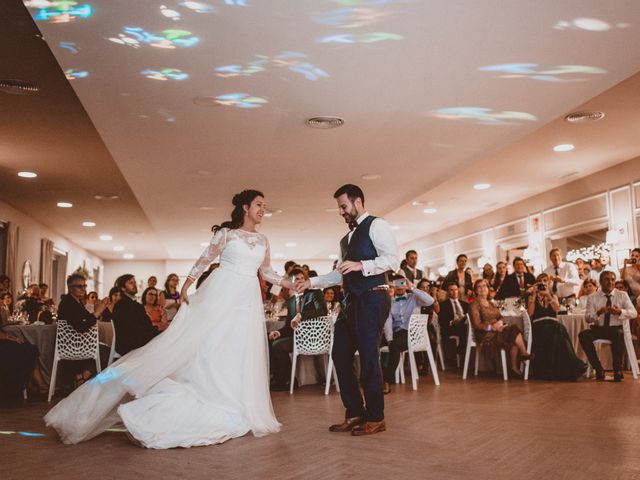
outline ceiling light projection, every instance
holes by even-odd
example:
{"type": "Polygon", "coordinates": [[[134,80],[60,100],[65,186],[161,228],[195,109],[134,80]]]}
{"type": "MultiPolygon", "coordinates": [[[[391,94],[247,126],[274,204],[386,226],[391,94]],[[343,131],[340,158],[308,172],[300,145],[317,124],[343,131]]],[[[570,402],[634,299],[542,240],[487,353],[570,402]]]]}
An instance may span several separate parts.
{"type": "Polygon", "coordinates": [[[269,66],[278,67],[286,67],[291,71],[302,75],[309,80],[315,81],[323,77],[329,77],[328,73],[308,62],[300,60],[308,57],[303,53],[291,51],[284,51],[273,57],[262,55],[256,55],[257,59],[244,65],[227,65],[214,68],[218,76],[222,77],[251,76],[260,72],[266,71],[269,66]]]}
{"type": "Polygon", "coordinates": [[[129,46],[135,48],[139,48],[143,45],[148,45],[152,47],[169,49],[182,48],[188,48],[194,46],[199,42],[199,38],[187,30],[175,29],[162,30],[162,34],[157,34],[145,31],[142,27],[123,27],[122,32],[116,37],[108,38],[112,42],[129,46]]]}
{"type": "Polygon", "coordinates": [[[531,122],[539,121],[535,115],[526,112],[508,111],[497,111],[489,108],[475,107],[455,107],[453,108],[445,108],[432,110],[430,115],[443,119],[467,121],[471,123],[482,125],[517,125],[524,121],[531,122]]]}
{"type": "Polygon", "coordinates": [[[340,5],[349,7],[362,6],[377,6],[394,4],[407,3],[415,3],[415,0],[335,0],[336,3],[340,5]]]}
{"type": "Polygon", "coordinates": [[[379,22],[385,17],[391,14],[391,12],[384,12],[370,8],[342,8],[339,9],[313,15],[312,20],[319,24],[341,28],[358,28],[370,25],[379,22]]]}
{"type": "Polygon", "coordinates": [[[561,20],[556,23],[553,28],[559,30],[582,30],[596,32],[602,32],[611,30],[612,28],[623,29],[627,28],[631,26],[629,23],[619,23],[612,25],[606,21],[594,18],[586,18],[582,17],[567,21],[568,20],[561,20]]]}
{"type": "Polygon", "coordinates": [[[71,81],[72,80],[86,78],[90,75],[88,71],[71,68],[64,71],[65,75],[66,78],[71,81]]]}
{"type": "Polygon", "coordinates": [[[325,36],[318,39],[316,42],[326,44],[326,43],[349,44],[362,44],[375,43],[390,40],[401,40],[405,38],[398,34],[383,32],[373,32],[375,33],[361,34],[337,34],[325,36]]]}
{"type": "Polygon", "coordinates": [[[17,173],[18,176],[24,178],[35,178],[38,176],[37,173],[28,171],[21,171],[17,173]]]}
{"type": "Polygon", "coordinates": [[[201,2],[189,1],[184,1],[179,3],[179,5],[188,9],[194,12],[202,14],[217,14],[218,10],[215,6],[205,3],[201,2]]]}
{"type": "Polygon", "coordinates": [[[246,93],[233,93],[229,94],[221,95],[215,97],[217,103],[221,105],[247,109],[252,108],[259,108],[268,102],[265,98],[250,95],[246,93]]]}
{"type": "Polygon", "coordinates": [[[181,16],[180,12],[177,11],[169,8],[164,5],[160,5],[160,12],[162,15],[175,21],[179,21],[181,20],[181,16]]]}
{"type": "Polygon", "coordinates": [[[165,81],[169,80],[173,80],[180,81],[185,80],[189,78],[188,74],[179,69],[171,68],[165,68],[161,70],[147,69],[142,71],[141,74],[146,77],[150,79],[165,81]]]}
{"type": "Polygon", "coordinates": [[[494,72],[503,73],[496,78],[528,78],[534,80],[552,82],[569,82],[584,81],[587,79],[578,77],[581,75],[606,74],[607,70],[597,67],[581,65],[571,65],[543,66],[533,63],[512,63],[487,66],[479,68],[480,71],[494,72]]]}
{"type": "Polygon", "coordinates": [[[247,0],[224,0],[225,5],[232,6],[239,6],[244,7],[248,6],[248,4],[247,0]]]}
{"type": "Polygon", "coordinates": [[[35,8],[39,9],[33,16],[34,20],[39,21],[46,21],[52,23],[66,23],[71,22],[79,18],[84,19],[89,18],[92,14],[92,9],[91,5],[87,3],[83,4],[72,0],[24,0],[24,5],[29,8],[35,8]]]}
{"type": "Polygon", "coordinates": [[[78,54],[79,50],[77,46],[74,42],[59,42],[59,48],[65,49],[69,51],[69,52],[73,54],[78,54]]]}

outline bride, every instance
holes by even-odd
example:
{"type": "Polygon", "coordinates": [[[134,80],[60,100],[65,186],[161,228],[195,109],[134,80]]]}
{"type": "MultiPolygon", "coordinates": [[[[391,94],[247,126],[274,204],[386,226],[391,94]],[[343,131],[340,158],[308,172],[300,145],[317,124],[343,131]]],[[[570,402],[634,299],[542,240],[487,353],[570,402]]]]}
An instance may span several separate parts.
{"type": "Polygon", "coordinates": [[[279,431],[280,426],[273,412],[269,390],[266,336],[262,299],[257,272],[267,281],[293,289],[292,282],[279,276],[271,269],[269,245],[266,237],[255,230],[262,221],[265,205],[263,193],[253,190],[246,190],[234,196],[231,220],[213,228],[213,238],[190,272],[181,293],[184,302],[168,329],[146,345],[128,354],[58,403],[45,417],[46,423],[57,430],[63,442],[74,444],[94,437],[120,421],[124,423],[135,442],[145,447],[158,449],[216,444],[252,432],[256,437],[279,431]],[[189,299],[187,291],[193,282],[220,255],[220,265],[189,299]]]}

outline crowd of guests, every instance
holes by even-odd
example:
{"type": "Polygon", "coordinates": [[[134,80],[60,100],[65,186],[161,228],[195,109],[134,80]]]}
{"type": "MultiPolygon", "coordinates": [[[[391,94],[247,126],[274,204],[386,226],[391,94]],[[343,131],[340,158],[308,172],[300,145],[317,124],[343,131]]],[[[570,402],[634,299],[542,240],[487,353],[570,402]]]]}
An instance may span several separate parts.
{"type": "MultiPolygon", "coordinates": [[[[595,371],[596,380],[604,380],[604,372],[593,343],[597,338],[611,341],[614,381],[621,381],[625,345],[621,325],[626,319],[636,323],[640,293],[640,249],[634,249],[619,273],[612,270],[606,258],[570,261],[562,261],[562,252],[555,248],[550,251],[548,266],[537,277],[523,258],[517,257],[509,264],[500,260],[496,265],[486,264],[477,274],[468,265],[468,258],[464,253],[457,256],[456,267],[444,276],[429,280],[419,268],[417,251],[407,251],[399,271],[389,275],[388,291],[392,301],[381,344],[388,346],[388,354],[383,357],[385,392],[389,393],[402,352],[407,350],[409,322],[413,312],[436,316],[447,361],[459,365],[466,349],[467,329],[472,328],[479,348],[497,361],[501,350],[508,352],[510,377],[522,378],[522,360],[531,360],[532,375],[536,378],[555,380],[575,380],[584,373],[586,366],[577,356],[565,327],[555,319],[567,303],[580,303],[591,326],[579,334],[580,344],[595,371]],[[520,327],[504,321],[498,301],[516,297],[532,319],[533,347],[528,353],[520,327]]],[[[116,337],[115,350],[120,356],[144,345],[167,328],[181,306],[178,274],[169,274],[161,290],[156,276],[148,277],[147,286],[138,298],[138,280],[131,274],[119,276],[106,298],[100,299],[97,292],[88,292],[85,276],[75,273],[67,277],[67,292],[58,303],[48,296],[48,284],[32,284],[14,301],[9,277],[0,274],[0,325],[9,324],[19,316],[29,322],[53,323],[56,317],[66,320],[78,333],[86,332],[100,321],[113,322],[116,337]]],[[[260,279],[267,312],[284,312],[284,327],[268,333],[272,390],[289,390],[294,331],[304,320],[339,311],[344,292],[339,286],[297,294],[268,284],[260,279]]],[[[16,397],[26,385],[35,393],[44,393],[47,389],[38,360],[38,349],[23,339],[0,330],[0,390],[16,397]]],[[[93,376],[96,369],[91,361],[71,362],[67,369],[75,387],[93,376]]],[[[285,264],[285,275],[299,282],[318,275],[307,266],[290,261],[285,264]]],[[[215,263],[198,279],[197,288],[219,265],[215,263]]],[[[110,349],[101,344],[101,365],[106,365],[110,349]]],[[[427,372],[428,363],[422,354],[417,359],[420,370],[427,372]]],[[[435,351],[436,332],[430,324],[429,335],[435,351]]]]}

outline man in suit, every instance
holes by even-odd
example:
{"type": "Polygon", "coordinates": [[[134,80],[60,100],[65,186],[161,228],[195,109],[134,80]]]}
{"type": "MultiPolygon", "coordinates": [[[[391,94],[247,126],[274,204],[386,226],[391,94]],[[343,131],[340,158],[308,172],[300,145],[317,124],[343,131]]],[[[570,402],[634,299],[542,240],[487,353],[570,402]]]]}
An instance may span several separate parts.
{"type": "Polygon", "coordinates": [[[126,274],[119,277],[116,281],[116,286],[121,290],[121,298],[115,306],[113,310],[113,321],[116,332],[116,350],[121,356],[146,344],[152,339],[160,333],[152,324],[150,319],[146,313],[143,305],[136,301],[135,296],[137,293],[137,286],[135,277],[130,274],[126,274]]]}
{"type": "MultiPolygon", "coordinates": [[[[290,389],[291,360],[289,355],[293,350],[293,335],[300,322],[310,318],[320,317],[327,314],[326,305],[324,301],[322,292],[318,290],[307,290],[303,293],[291,295],[287,302],[288,315],[284,325],[280,330],[270,332],[268,336],[269,340],[270,363],[273,376],[271,384],[271,391],[286,391],[290,389]]],[[[294,282],[305,282],[305,274],[301,269],[295,268],[290,272],[294,282]]]]}
{"type": "Polygon", "coordinates": [[[526,264],[523,258],[517,256],[513,261],[514,272],[506,277],[502,287],[496,294],[496,299],[503,299],[513,297],[519,297],[523,296],[527,289],[531,286],[535,284],[535,276],[527,271],[526,264]]]}
{"type": "Polygon", "coordinates": [[[461,296],[468,297],[473,290],[473,281],[471,275],[466,270],[468,258],[466,254],[459,254],[456,258],[456,262],[457,268],[448,272],[443,283],[446,285],[449,283],[457,283],[461,296]]]}
{"type": "Polygon", "coordinates": [[[418,281],[423,278],[423,271],[417,268],[417,260],[418,258],[416,250],[408,250],[405,255],[406,266],[402,268],[404,275],[412,284],[417,285],[418,281]]]}
{"type": "Polygon", "coordinates": [[[345,293],[343,315],[336,321],[332,354],[339,382],[341,398],[345,407],[345,420],[329,427],[331,432],[350,432],[354,436],[374,434],[385,430],[383,382],[379,351],[382,330],[390,310],[390,300],[385,272],[398,270],[399,264],[396,241],[391,227],[385,220],[371,216],[364,207],[364,193],[357,185],[348,184],[339,188],[334,195],[339,213],[352,230],[340,241],[341,261],[337,270],[325,275],[309,279],[297,285],[298,291],[308,288],[328,287],[343,282],[345,293]],[[360,363],[360,379],[356,378],[353,367],[355,351],[359,351],[360,363]],[[364,400],[360,391],[361,385],[364,392],[364,400]]]}
{"type": "Polygon", "coordinates": [[[456,283],[450,281],[445,287],[449,298],[440,303],[440,312],[438,316],[443,342],[448,346],[448,340],[450,336],[455,336],[459,337],[458,354],[463,356],[465,352],[467,335],[466,315],[468,312],[468,303],[460,299],[459,288],[456,283]]]}

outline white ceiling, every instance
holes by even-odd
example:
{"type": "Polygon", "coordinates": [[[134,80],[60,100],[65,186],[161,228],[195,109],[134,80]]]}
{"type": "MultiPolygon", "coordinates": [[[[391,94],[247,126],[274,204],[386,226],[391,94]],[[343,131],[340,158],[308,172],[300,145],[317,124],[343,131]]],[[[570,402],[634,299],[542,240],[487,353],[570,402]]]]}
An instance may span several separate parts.
{"type": "MultiPolygon", "coordinates": [[[[28,8],[62,70],[88,71],[88,76],[69,81],[98,134],[90,140],[70,134],[57,143],[62,157],[50,174],[68,169],[79,177],[65,186],[80,202],[108,189],[122,197],[112,205],[101,202],[89,212],[138,258],[192,258],[197,256],[212,224],[227,219],[232,194],[246,187],[264,190],[270,208],[283,210],[265,221],[263,231],[270,237],[273,252],[288,258],[326,259],[346,227],[334,211],[333,191],[344,182],[358,183],[364,188],[369,209],[399,226],[399,241],[407,244],[430,233],[640,154],[638,143],[638,78],[614,87],[640,70],[640,3],[633,1],[413,1],[373,0],[295,1],[220,0],[203,2],[215,11],[204,14],[191,9],[196,2],[103,0],[91,2],[91,16],[61,23],[56,6],[37,0],[28,8]],[[79,145],[97,145],[105,172],[97,182],[68,163],[79,145]],[[195,105],[193,99],[243,92],[267,100],[256,108],[195,105]],[[607,113],[606,119],[581,131],[557,118],[586,103],[607,113]],[[139,43],[137,48],[125,43],[141,37],[137,28],[154,33],[179,29],[177,42],[148,40],[166,48],[139,43]],[[334,130],[313,130],[304,124],[306,117],[334,114],[345,118],[345,126],[334,130]],[[459,118],[438,110],[464,107],[489,108],[503,118],[459,118]],[[141,71],[176,68],[190,77],[180,80],[147,78],[141,71]],[[561,166],[551,146],[567,141],[577,145],[561,166]],[[433,202],[439,213],[428,217],[410,203],[415,200],[433,202]],[[498,187],[484,192],[473,191],[472,184],[484,180],[498,187]],[[215,70],[230,64],[249,68],[249,76],[228,76],[240,67],[215,70]],[[506,64],[527,64],[500,70],[479,68],[506,64]],[[380,174],[380,180],[362,181],[363,174],[380,174]],[[565,179],[557,178],[572,171],[579,173],[565,179]],[[285,242],[296,242],[298,247],[286,248],[285,242]]],[[[88,213],[77,210],[54,222],[59,230],[105,258],[116,258],[110,247],[78,226],[88,213]]],[[[28,152],[35,166],[57,152],[29,146],[34,130],[12,146],[28,152]]],[[[3,167],[10,171],[29,162],[10,157],[14,149],[0,153],[3,167]]],[[[61,82],[62,71],[48,68],[49,77],[24,78],[38,83],[61,82]]],[[[37,97],[10,98],[18,111],[37,97]]],[[[88,12],[80,0],[72,13],[88,12]]],[[[16,64],[30,63],[30,56],[23,56],[16,64]]],[[[99,169],[92,155],[85,161],[99,169]]]]}

